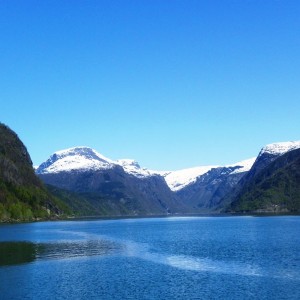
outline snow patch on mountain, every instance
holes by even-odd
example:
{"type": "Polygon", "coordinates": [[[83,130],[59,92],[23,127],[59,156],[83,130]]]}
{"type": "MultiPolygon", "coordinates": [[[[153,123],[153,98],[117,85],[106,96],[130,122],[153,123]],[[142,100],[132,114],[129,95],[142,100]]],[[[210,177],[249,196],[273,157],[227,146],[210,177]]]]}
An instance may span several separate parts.
{"type": "Polygon", "coordinates": [[[271,154],[274,155],[282,155],[289,151],[294,150],[300,148],[300,141],[291,141],[289,142],[284,142],[269,144],[262,148],[259,154],[259,156],[260,156],[265,153],[271,154]]]}
{"type": "Polygon", "coordinates": [[[232,165],[228,165],[228,167],[239,167],[239,168],[234,170],[234,171],[230,173],[230,175],[235,174],[236,174],[249,171],[253,165],[256,159],[256,157],[254,157],[249,159],[241,161],[232,165]]]}
{"type": "Polygon", "coordinates": [[[217,168],[219,166],[199,166],[201,167],[197,167],[180,170],[176,171],[166,172],[164,174],[165,180],[169,187],[172,191],[177,191],[192,183],[196,181],[197,177],[201,176],[209,171],[213,168],[217,168]]]}
{"type": "Polygon", "coordinates": [[[121,159],[114,162],[117,164],[118,164],[123,167],[124,171],[129,174],[139,178],[150,177],[148,176],[156,175],[156,173],[150,171],[145,168],[141,168],[137,161],[130,159],[121,159]]]}

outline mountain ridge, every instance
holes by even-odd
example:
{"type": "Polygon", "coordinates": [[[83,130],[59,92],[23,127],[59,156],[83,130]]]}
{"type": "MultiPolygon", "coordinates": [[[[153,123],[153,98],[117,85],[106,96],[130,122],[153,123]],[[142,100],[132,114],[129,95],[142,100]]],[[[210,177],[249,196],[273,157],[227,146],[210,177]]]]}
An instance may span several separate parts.
{"type": "MultiPolygon", "coordinates": [[[[215,165],[209,166],[200,166],[174,171],[158,171],[145,168],[142,168],[136,160],[130,159],[123,159],[113,160],[106,157],[90,147],[84,146],[74,147],[57,151],[50,156],[49,159],[36,168],[36,173],[41,175],[47,173],[53,173],[66,171],[103,170],[108,168],[112,168],[116,166],[121,166],[126,173],[141,178],[151,176],[156,176],[158,175],[164,177],[169,187],[172,191],[178,191],[191,183],[195,182],[196,178],[206,173],[214,168],[220,167],[224,167],[226,166],[219,166],[215,165]]],[[[226,167],[240,167],[236,168],[236,172],[244,172],[249,170],[254,162],[254,157],[234,164],[227,165],[226,167]]]]}

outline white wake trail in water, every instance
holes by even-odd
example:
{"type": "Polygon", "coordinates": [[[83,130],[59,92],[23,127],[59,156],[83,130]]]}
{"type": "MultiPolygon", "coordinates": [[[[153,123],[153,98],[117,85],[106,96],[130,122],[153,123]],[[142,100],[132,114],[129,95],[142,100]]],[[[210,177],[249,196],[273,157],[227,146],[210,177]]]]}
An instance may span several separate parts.
{"type": "Polygon", "coordinates": [[[167,265],[178,269],[194,271],[201,272],[211,272],[227,274],[231,274],[249,276],[263,276],[259,268],[252,265],[244,264],[236,262],[229,262],[213,260],[206,258],[198,258],[190,256],[178,255],[170,255],[159,253],[149,252],[146,245],[142,245],[134,242],[127,241],[125,246],[126,251],[124,255],[141,259],[149,261],[156,263],[167,265]]]}
{"type": "Polygon", "coordinates": [[[95,234],[91,234],[84,232],[65,231],[64,233],[74,235],[86,240],[98,240],[114,242],[120,245],[123,250],[116,255],[136,258],[158,264],[166,265],[178,269],[199,272],[208,272],[232,275],[267,277],[286,279],[299,280],[299,274],[295,274],[286,270],[279,270],[271,272],[265,272],[262,267],[252,264],[235,261],[229,261],[215,260],[208,258],[203,258],[184,255],[176,255],[161,253],[150,251],[150,246],[145,243],[138,243],[133,241],[114,238],[108,236],[95,234]]]}

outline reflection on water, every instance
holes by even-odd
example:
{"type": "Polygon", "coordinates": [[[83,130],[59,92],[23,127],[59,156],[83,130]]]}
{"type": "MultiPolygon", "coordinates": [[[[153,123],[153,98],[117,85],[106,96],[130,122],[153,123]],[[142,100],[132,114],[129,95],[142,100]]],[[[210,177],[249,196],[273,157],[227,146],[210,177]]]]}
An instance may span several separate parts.
{"type": "Polygon", "coordinates": [[[101,255],[108,255],[117,253],[122,250],[122,245],[110,241],[96,240],[94,241],[80,241],[49,243],[42,243],[20,242],[0,242],[0,266],[21,264],[24,263],[29,263],[37,259],[64,259],[77,257],[101,255]]]}
{"type": "Polygon", "coordinates": [[[12,299],[16,300],[31,299],[113,299],[281,299],[300,299],[300,234],[300,217],[252,218],[219,218],[179,219],[170,221],[165,219],[128,221],[52,222],[0,226],[0,283],[0,299],[12,299]]]}
{"type": "Polygon", "coordinates": [[[27,242],[1,242],[0,245],[0,266],[18,264],[30,262],[34,260],[35,260],[36,256],[37,245],[33,243],[27,242]]]}
{"type": "Polygon", "coordinates": [[[266,274],[257,266],[253,264],[242,263],[234,261],[210,260],[212,259],[180,255],[172,255],[161,253],[151,252],[148,244],[132,242],[133,241],[113,241],[101,239],[94,240],[86,240],[80,241],[76,240],[70,241],[61,241],[49,243],[13,242],[0,242],[0,266],[21,264],[33,262],[34,260],[53,259],[67,259],[81,257],[115,255],[130,257],[134,257],[146,261],[169,266],[173,268],[184,270],[188,270],[196,272],[206,272],[238,275],[247,276],[264,276],[276,278],[286,278],[299,280],[299,272],[294,273],[287,270],[283,271],[281,270],[273,271],[269,270],[266,274]]]}

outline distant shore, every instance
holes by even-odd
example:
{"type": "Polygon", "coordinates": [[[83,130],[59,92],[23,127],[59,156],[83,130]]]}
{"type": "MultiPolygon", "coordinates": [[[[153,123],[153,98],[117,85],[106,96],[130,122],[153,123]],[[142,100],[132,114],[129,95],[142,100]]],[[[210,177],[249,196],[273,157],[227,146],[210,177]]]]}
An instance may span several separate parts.
{"type": "Polygon", "coordinates": [[[0,225],[7,224],[32,223],[38,222],[57,221],[82,221],[105,220],[110,220],[133,219],[156,218],[173,218],[180,217],[178,218],[191,217],[240,217],[244,216],[261,217],[284,216],[300,216],[300,212],[254,212],[236,213],[232,212],[230,213],[199,213],[175,214],[171,214],[165,215],[167,214],[135,215],[123,215],[101,216],[102,215],[96,216],[62,216],[64,217],[56,216],[45,219],[39,218],[31,220],[10,220],[12,219],[4,220],[0,220],[0,225]]]}

